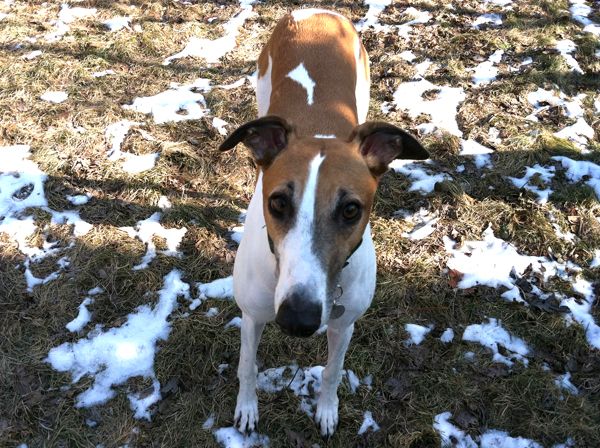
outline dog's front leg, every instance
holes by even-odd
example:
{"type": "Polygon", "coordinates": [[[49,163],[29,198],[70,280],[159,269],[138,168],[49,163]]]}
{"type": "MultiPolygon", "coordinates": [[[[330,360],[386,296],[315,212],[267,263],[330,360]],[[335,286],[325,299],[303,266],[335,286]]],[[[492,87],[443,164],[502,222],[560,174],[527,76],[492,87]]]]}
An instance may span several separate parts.
{"type": "Polygon", "coordinates": [[[341,379],[342,369],[346,352],[352,336],[354,324],[343,328],[334,328],[329,326],[327,331],[328,345],[328,358],[327,365],[323,372],[321,391],[317,404],[317,408],[315,416],[315,420],[323,437],[329,437],[333,435],[338,423],[338,402],[337,389],[341,379]]]}
{"type": "Polygon", "coordinates": [[[242,314],[240,356],[238,368],[239,390],[234,418],[236,427],[242,432],[253,431],[256,427],[259,419],[256,389],[257,374],[256,357],[257,350],[260,339],[265,323],[259,323],[254,320],[247,314],[242,314]]]}

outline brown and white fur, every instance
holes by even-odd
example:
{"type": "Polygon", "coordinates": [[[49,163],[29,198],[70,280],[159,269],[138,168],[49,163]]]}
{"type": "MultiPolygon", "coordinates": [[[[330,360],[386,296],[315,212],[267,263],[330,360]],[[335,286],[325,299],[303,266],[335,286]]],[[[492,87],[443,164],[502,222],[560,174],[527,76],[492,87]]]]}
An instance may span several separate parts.
{"type": "Polygon", "coordinates": [[[392,125],[381,122],[365,122],[368,107],[370,75],[367,54],[351,22],[335,12],[314,9],[296,11],[283,17],[276,26],[258,61],[257,93],[259,118],[240,127],[229,136],[219,149],[228,150],[242,142],[250,149],[258,166],[257,185],[246,216],[244,235],[237,253],[233,273],[235,299],[242,311],[241,344],[238,374],[240,385],[235,414],[236,425],[241,431],[254,430],[258,421],[256,352],[265,323],[275,320],[287,335],[308,336],[327,323],[328,357],[314,418],[323,436],[332,436],[338,422],[338,389],[345,355],[354,329],[354,323],[368,308],[374,294],[376,278],[376,261],[369,223],[369,216],[379,178],[394,158],[423,159],[429,155],[413,137],[392,125]],[[334,300],[338,311],[331,317],[334,300]]]}

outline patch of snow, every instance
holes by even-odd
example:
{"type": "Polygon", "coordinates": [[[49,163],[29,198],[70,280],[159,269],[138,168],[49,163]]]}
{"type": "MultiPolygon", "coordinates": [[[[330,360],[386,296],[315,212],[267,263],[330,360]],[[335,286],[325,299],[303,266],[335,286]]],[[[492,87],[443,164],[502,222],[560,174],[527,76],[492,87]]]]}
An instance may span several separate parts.
{"type": "Polygon", "coordinates": [[[92,75],[93,77],[97,78],[115,74],[114,70],[110,69],[108,69],[106,70],[93,72],[92,75]]]}
{"type": "Polygon", "coordinates": [[[600,249],[596,249],[594,252],[594,256],[589,266],[591,268],[595,268],[599,266],[600,266],[600,249]]]}
{"type": "Polygon", "coordinates": [[[236,39],[240,31],[246,20],[255,15],[252,6],[255,0],[240,0],[241,11],[226,23],[223,26],[225,33],[222,37],[214,40],[192,37],[184,49],[180,52],[167,58],[163,61],[163,65],[169,65],[173,60],[188,57],[199,57],[204,58],[207,63],[212,64],[217,63],[226,54],[233,50],[236,45],[236,39]]]}
{"type": "Polygon", "coordinates": [[[426,327],[416,324],[405,324],[404,328],[409,334],[409,338],[403,343],[408,346],[413,345],[418,345],[424,340],[426,335],[431,331],[433,327],[431,325],[426,327]]]}
{"type": "Polygon", "coordinates": [[[207,430],[211,430],[214,425],[215,421],[215,417],[214,414],[210,414],[208,418],[205,421],[202,426],[202,429],[207,430]]]}
{"type": "Polygon", "coordinates": [[[502,17],[500,14],[492,13],[487,13],[480,16],[473,22],[471,26],[476,29],[480,29],[482,25],[488,24],[491,26],[498,26],[502,25],[502,17]]]}
{"type": "Polygon", "coordinates": [[[94,302],[93,298],[86,297],[80,305],[78,315],[73,320],[66,324],[66,328],[71,332],[76,332],[81,331],[86,324],[91,320],[92,316],[90,312],[86,307],[94,302]]]}
{"type": "Polygon", "coordinates": [[[600,165],[587,161],[581,161],[575,160],[562,156],[555,156],[551,158],[561,163],[562,167],[566,169],[565,176],[569,182],[578,182],[586,179],[585,183],[595,191],[597,197],[600,199],[600,165]]]}
{"type": "Polygon", "coordinates": [[[125,232],[132,238],[136,238],[146,245],[146,253],[139,264],[133,267],[133,271],[147,268],[150,262],[156,257],[157,253],[180,258],[181,254],[177,249],[187,231],[186,227],[167,229],[160,224],[160,220],[162,216],[162,212],[156,212],[146,219],[136,223],[134,227],[120,227],[119,229],[125,232]],[[153,240],[154,236],[163,237],[166,241],[167,249],[157,251],[156,247],[153,240]]]}
{"type": "Polygon", "coordinates": [[[398,56],[403,59],[409,62],[412,62],[417,57],[412,51],[408,50],[401,52],[398,56]]]}
{"type": "Polygon", "coordinates": [[[500,62],[504,52],[503,50],[496,50],[487,60],[481,63],[474,68],[474,73],[472,78],[475,85],[480,85],[487,84],[495,80],[499,70],[495,66],[500,62]]]}
{"type": "Polygon", "coordinates": [[[212,307],[208,309],[208,310],[205,314],[206,317],[209,318],[216,316],[219,313],[218,308],[214,307],[212,307]]]}
{"type": "Polygon", "coordinates": [[[461,138],[461,150],[459,155],[464,156],[473,156],[473,160],[475,164],[478,169],[486,168],[490,169],[493,168],[490,155],[489,154],[493,153],[493,150],[471,139],[465,140],[461,138]]]}
{"type": "Polygon", "coordinates": [[[76,206],[83,205],[89,202],[90,199],[92,195],[88,193],[81,195],[67,195],[66,198],[71,204],[76,206]]]}
{"type": "Polygon", "coordinates": [[[22,56],[22,59],[28,60],[32,60],[42,55],[43,52],[40,50],[34,50],[22,56]]]}
{"type": "Polygon", "coordinates": [[[542,275],[545,281],[554,276],[567,279],[567,269],[574,270],[581,270],[571,263],[563,264],[541,257],[520,255],[512,245],[502,239],[496,238],[490,224],[483,233],[483,241],[465,241],[461,250],[453,249],[454,244],[448,237],[444,238],[445,248],[452,256],[447,262],[448,267],[461,273],[462,277],[457,286],[462,289],[483,285],[495,288],[504,287],[508,289],[500,296],[508,300],[522,302],[523,300],[519,289],[516,284],[516,278],[513,274],[521,275],[531,266],[532,271],[542,275]]]}
{"type": "Polygon", "coordinates": [[[67,3],[63,3],[59,12],[58,19],[50,24],[55,27],[54,31],[45,36],[45,40],[48,42],[55,42],[59,40],[70,31],[70,24],[77,20],[85,18],[97,14],[97,8],[87,8],[77,7],[71,8],[67,3]]]}
{"type": "Polygon", "coordinates": [[[424,114],[431,116],[431,126],[430,131],[439,128],[459,137],[461,137],[462,133],[459,128],[456,119],[457,110],[460,103],[466,98],[464,90],[459,87],[455,88],[447,86],[438,86],[424,79],[420,79],[400,84],[393,96],[393,101],[397,109],[407,112],[411,118],[415,119],[424,114]],[[435,98],[431,99],[424,99],[423,94],[429,91],[434,91],[438,92],[435,98]]]}
{"type": "Polygon", "coordinates": [[[411,240],[420,240],[426,238],[432,234],[435,230],[439,217],[431,217],[431,218],[423,221],[422,224],[412,229],[409,233],[403,232],[401,236],[411,240]]]}
{"type": "Polygon", "coordinates": [[[600,327],[595,321],[592,313],[592,309],[595,299],[596,299],[592,283],[584,279],[580,278],[572,283],[573,290],[583,296],[583,301],[573,297],[566,298],[561,301],[561,306],[567,306],[572,314],[573,319],[581,324],[584,329],[588,343],[596,349],[600,349],[600,327]]]}
{"type": "Polygon", "coordinates": [[[233,298],[233,280],[232,275],[228,277],[219,279],[213,281],[209,283],[197,283],[196,285],[199,294],[202,299],[209,298],[216,299],[229,300],[233,298]]]}
{"type": "Polygon", "coordinates": [[[573,395],[578,395],[579,391],[577,387],[571,382],[571,374],[572,373],[568,372],[562,375],[558,375],[554,381],[557,387],[564,390],[573,395]]]}
{"type": "Polygon", "coordinates": [[[573,19],[583,25],[583,31],[590,33],[597,37],[600,37],[600,26],[598,23],[594,22],[587,17],[593,12],[591,7],[586,4],[585,0],[570,0],[570,5],[571,5],[569,9],[573,19]]]}
{"type": "Polygon", "coordinates": [[[105,21],[103,23],[104,26],[109,29],[110,32],[115,32],[125,28],[127,29],[131,29],[130,27],[131,17],[118,16],[105,21]]]}
{"type": "Polygon", "coordinates": [[[460,429],[452,424],[449,420],[452,415],[451,411],[437,414],[434,418],[433,428],[438,432],[442,443],[441,447],[450,446],[457,448],[477,448],[477,445],[470,436],[460,429]]]}
{"type": "Polygon", "coordinates": [[[452,328],[447,328],[442,334],[440,337],[440,341],[444,343],[449,343],[453,341],[454,337],[454,332],[452,328]]]}
{"type": "Polygon", "coordinates": [[[269,447],[269,440],[268,436],[253,432],[247,435],[241,433],[234,427],[223,427],[212,432],[217,442],[220,443],[223,448],[252,448],[269,447]]]}
{"type": "Polygon", "coordinates": [[[555,136],[572,141],[577,147],[582,148],[587,145],[589,140],[593,140],[595,134],[593,128],[587,123],[583,117],[577,119],[575,124],[566,127],[560,131],[554,133],[555,136]]]}
{"type": "Polygon", "coordinates": [[[480,436],[480,447],[485,448],[543,448],[543,446],[532,440],[520,437],[511,437],[508,432],[497,430],[488,430],[480,436]]]}
{"type": "Polygon", "coordinates": [[[127,322],[120,326],[104,331],[99,326],[86,337],[74,343],[65,343],[50,350],[46,360],[55,370],[71,373],[73,384],[88,376],[93,378],[93,385],[77,396],[76,407],[88,407],[106,403],[116,395],[113,387],[123,384],[133,377],[142,377],[153,381],[153,393],[143,398],[131,392],[128,396],[135,418],[150,419],[149,407],[160,399],[160,385],[156,377],[153,366],[158,341],[167,340],[170,330],[169,316],[177,307],[177,296],[183,296],[189,299],[189,285],[183,282],[179,271],[173,270],[164,277],[163,287],[158,293],[158,303],[153,307],[146,305],[141,306],[133,313],[128,315],[127,322]]]}
{"type": "Polygon", "coordinates": [[[556,171],[554,166],[546,167],[537,164],[532,167],[526,166],[526,173],[522,178],[508,177],[508,178],[516,188],[522,188],[532,192],[538,197],[537,202],[541,204],[547,203],[550,196],[553,192],[553,190],[549,188],[541,188],[538,184],[540,181],[546,185],[549,185],[554,176],[556,171]],[[530,184],[531,179],[536,179],[536,184],[530,184]]]}
{"type": "Polygon", "coordinates": [[[160,124],[168,122],[178,122],[188,120],[196,120],[201,118],[209,113],[204,97],[201,92],[207,92],[211,90],[210,79],[200,78],[190,84],[185,85],[171,84],[170,89],[153,96],[135,98],[131,105],[124,105],[123,108],[129,110],[152,115],[155,123],[160,124]]]}
{"type": "Polygon", "coordinates": [[[492,351],[493,355],[493,361],[502,363],[510,367],[514,364],[514,361],[519,361],[527,367],[529,361],[526,357],[530,351],[525,341],[508,333],[496,319],[490,317],[489,323],[468,325],[465,329],[462,339],[465,341],[476,342],[486,347],[492,351]],[[506,357],[499,352],[499,346],[503,346],[507,353],[506,357]]]}
{"type": "Polygon", "coordinates": [[[376,432],[380,430],[379,426],[373,418],[371,411],[365,411],[363,417],[363,421],[358,431],[358,435],[361,435],[365,433],[369,430],[376,432]]]}
{"type": "Polygon", "coordinates": [[[356,23],[355,26],[356,30],[360,32],[371,27],[377,32],[381,32],[382,31],[387,32],[391,31],[392,27],[388,25],[388,26],[381,25],[379,22],[379,16],[387,6],[391,5],[391,0],[365,0],[364,4],[368,6],[368,10],[365,16],[356,23]]]}
{"type": "Polygon", "coordinates": [[[580,67],[578,63],[572,55],[576,51],[577,47],[573,41],[568,39],[564,39],[557,42],[555,47],[563,58],[572,71],[582,74],[584,73],[580,67]]]}
{"type": "Polygon", "coordinates": [[[224,128],[229,125],[227,122],[217,117],[214,117],[212,121],[212,126],[217,129],[220,135],[224,135],[223,136],[227,135],[227,130],[224,128]]]}
{"type": "Polygon", "coordinates": [[[121,149],[122,144],[132,127],[141,125],[141,123],[127,120],[121,120],[108,126],[105,131],[105,137],[109,146],[108,159],[112,161],[123,160],[122,169],[131,174],[138,174],[142,172],[153,168],[160,153],[153,153],[138,155],[123,151],[121,149]]]}
{"type": "Polygon", "coordinates": [[[61,103],[67,100],[68,96],[69,95],[65,92],[61,91],[48,91],[39,97],[42,99],[42,100],[57,104],[61,103]]]}
{"type": "Polygon", "coordinates": [[[451,179],[451,177],[445,173],[437,174],[428,174],[424,168],[424,164],[416,162],[398,159],[396,159],[388,166],[395,171],[407,177],[412,183],[408,191],[419,191],[425,194],[431,193],[434,189],[436,183],[451,179]]]}
{"type": "Polygon", "coordinates": [[[233,318],[223,327],[226,329],[232,327],[234,327],[241,328],[242,320],[242,318],[238,316],[233,318]]]}

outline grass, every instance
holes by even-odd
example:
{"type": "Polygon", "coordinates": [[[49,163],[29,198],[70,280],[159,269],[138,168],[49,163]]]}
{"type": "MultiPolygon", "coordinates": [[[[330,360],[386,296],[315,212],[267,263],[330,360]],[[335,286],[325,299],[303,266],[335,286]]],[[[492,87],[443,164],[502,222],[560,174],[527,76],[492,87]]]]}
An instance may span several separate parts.
{"type": "MultiPolygon", "coordinates": [[[[165,390],[151,422],[133,420],[125,392],[149,386],[138,378],[118,388],[117,398],[92,410],[74,408],[75,396],[91,384],[89,378],[71,386],[69,376],[52,370],[44,360],[51,347],[86,336],[70,334],[63,326],[74,318],[85,291],[100,285],[105,291],[93,304],[94,324],[118,327],[137,306],[155,301],[165,274],[178,267],[188,282],[205,282],[231,274],[235,250],[227,235],[253,191],[254,169],[245,150],[222,154],[215,150],[222,138],[211,125],[211,119],[156,125],[150,118],[121,109],[136,97],[160,93],[172,82],[185,83],[204,76],[225,85],[253,72],[256,56],[278,18],[301,3],[268,0],[254,6],[258,15],[245,22],[236,49],[211,68],[198,59],[182,59],[163,67],[164,58],[181,50],[190,37],[220,37],[223,23],[238,10],[237,2],[120,2],[83,0],[77,6],[98,8],[96,16],[71,23],[71,33],[56,43],[24,40],[49,33],[61,2],[16,2],[0,25],[0,145],[30,144],[34,159],[49,176],[45,190],[52,209],[67,209],[66,194],[89,192],[94,198],[78,210],[95,228],[64,251],[72,265],[56,280],[26,293],[21,254],[13,241],[0,234],[0,446],[12,447],[26,441],[30,447],[157,446],[216,446],[213,435],[201,425],[213,413],[218,426],[231,426],[237,388],[238,329],[222,329],[239,312],[234,303],[209,301],[186,317],[183,306],[171,316],[172,332],[157,354],[154,370],[165,390]],[[181,259],[159,256],[146,270],[132,271],[145,249],[119,230],[155,213],[160,195],[166,195],[174,205],[161,220],[167,227],[187,227],[181,259]],[[157,167],[134,177],[106,158],[105,127],[121,119],[144,121],[142,128],[156,139],[150,142],[135,130],[127,138],[122,149],[141,154],[162,150],[157,167]],[[116,15],[131,15],[141,31],[106,32],[98,23],[116,15]],[[52,106],[37,99],[47,90],[67,90],[69,101],[52,106]],[[92,71],[115,69],[114,77],[92,78],[92,71]],[[37,48],[44,54],[30,62],[21,56],[37,48]],[[219,315],[209,319],[202,314],[211,306],[219,307],[219,315]],[[219,364],[230,364],[220,375],[219,364]],[[86,419],[99,423],[88,427],[86,419]]],[[[600,209],[591,188],[570,184],[558,173],[549,205],[539,206],[530,194],[510,186],[505,177],[523,175],[525,165],[546,164],[557,154],[599,162],[597,142],[590,144],[591,154],[584,156],[571,144],[551,135],[570,123],[563,115],[533,124],[523,118],[532,111],[525,96],[534,89],[558,87],[568,94],[586,93],[586,118],[599,136],[600,123],[591,111],[600,86],[598,43],[569,18],[567,1],[516,2],[501,28],[471,29],[470,24],[483,10],[480,1],[433,1],[393,3],[381,16],[382,24],[404,20],[407,5],[430,10],[440,26],[415,26],[410,41],[365,31],[362,36],[372,64],[371,119],[386,119],[412,131],[424,118],[413,120],[399,111],[383,116],[380,107],[401,83],[410,80],[415,70],[396,56],[407,49],[439,66],[427,79],[468,90],[457,117],[464,136],[494,147],[494,169],[483,173],[458,155],[458,140],[446,133],[422,138],[440,169],[455,178],[427,196],[407,191],[407,180],[390,172],[382,180],[372,218],[379,270],[377,294],[371,308],[358,323],[345,365],[360,377],[373,374],[373,389],[362,387],[353,395],[344,383],[340,388],[340,428],[326,446],[438,447],[441,441],[432,426],[434,415],[451,410],[455,422],[474,436],[492,427],[551,446],[573,436],[577,447],[595,446],[600,437],[600,353],[590,348],[579,325],[566,326],[561,313],[501,301],[501,291],[484,287],[461,291],[450,287],[442,236],[449,235],[458,242],[478,238],[490,222],[496,235],[514,244],[522,254],[552,256],[587,266],[600,242],[600,209]],[[464,327],[496,316],[511,333],[526,340],[533,349],[528,368],[517,364],[511,371],[491,361],[491,355],[480,346],[459,341],[464,327]],[[437,230],[426,240],[412,241],[399,237],[410,226],[392,216],[399,208],[414,210],[425,207],[441,216],[437,230]],[[473,89],[470,70],[499,47],[506,52],[497,82],[473,89]],[[579,45],[575,56],[586,74],[573,76],[553,47],[555,40],[570,38],[579,45]],[[405,323],[435,324],[432,334],[419,346],[405,347],[405,323]],[[556,389],[553,378],[569,370],[581,393],[575,397],[556,389]],[[357,437],[364,410],[371,410],[382,430],[357,437]],[[577,234],[575,244],[558,238],[548,220],[551,211],[561,228],[577,234]],[[437,338],[447,326],[455,329],[456,341],[445,346],[437,338]],[[508,72],[507,61],[514,66],[529,55],[535,63],[519,72],[508,72]],[[492,145],[487,134],[491,125],[500,130],[502,143],[492,145]],[[459,175],[453,170],[461,162],[467,169],[459,175]],[[476,353],[473,361],[464,358],[467,351],[476,353]]],[[[298,398],[286,391],[275,395],[259,393],[260,432],[270,435],[272,446],[324,446],[312,422],[298,410],[298,398]]],[[[274,326],[267,326],[259,352],[259,369],[297,363],[304,366],[326,363],[325,336],[300,341],[283,336],[274,326]]],[[[253,91],[247,86],[231,90],[213,90],[205,96],[212,113],[236,126],[257,116],[253,91]]],[[[356,21],[366,14],[366,6],[350,2],[312,1],[308,5],[335,9],[356,21]]],[[[64,226],[50,226],[50,234],[66,246],[71,232],[64,226]]],[[[45,262],[33,268],[39,276],[52,272],[55,263],[45,262]]],[[[585,268],[584,277],[598,281],[599,271],[585,268]]],[[[49,223],[48,214],[35,212],[39,223],[49,223]]],[[[547,287],[568,291],[559,281],[547,287]]]]}

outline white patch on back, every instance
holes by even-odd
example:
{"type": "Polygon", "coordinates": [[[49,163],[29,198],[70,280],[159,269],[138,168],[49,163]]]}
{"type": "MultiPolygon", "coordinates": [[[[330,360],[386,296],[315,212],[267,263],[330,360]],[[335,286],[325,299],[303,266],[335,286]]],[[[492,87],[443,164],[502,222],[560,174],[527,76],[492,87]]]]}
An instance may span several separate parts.
{"type": "Polygon", "coordinates": [[[294,10],[291,14],[294,20],[297,22],[307,19],[317,14],[328,14],[336,16],[344,20],[348,20],[340,14],[330,10],[314,8],[310,8],[306,9],[294,10]]]}
{"type": "Polygon", "coordinates": [[[358,124],[362,124],[366,121],[369,105],[370,96],[369,85],[369,80],[365,73],[363,61],[361,59],[361,41],[359,35],[356,36],[355,51],[355,61],[357,77],[356,76],[355,96],[358,124]]]}
{"type": "Polygon", "coordinates": [[[257,85],[256,92],[258,108],[258,116],[261,117],[267,115],[270,105],[270,99],[272,91],[271,75],[272,73],[272,58],[269,54],[268,59],[268,66],[266,71],[264,75],[257,78],[257,85]]]}
{"type": "Polygon", "coordinates": [[[297,82],[306,90],[307,94],[307,104],[312,105],[314,101],[314,87],[317,85],[309,75],[303,63],[300,63],[296,68],[289,72],[286,76],[297,82]]]}
{"type": "Polygon", "coordinates": [[[334,134],[316,134],[315,133],[314,138],[328,139],[332,139],[336,138],[336,135],[334,134]]]}
{"type": "Polygon", "coordinates": [[[327,280],[324,272],[316,255],[313,251],[313,244],[316,197],[318,182],[318,175],[319,169],[325,157],[319,154],[310,162],[308,175],[298,210],[295,224],[282,241],[278,249],[280,260],[280,273],[275,292],[275,310],[277,310],[289,291],[296,286],[302,286],[313,292],[313,299],[323,304],[323,312],[325,312],[326,288],[327,280]]]}

